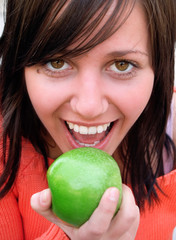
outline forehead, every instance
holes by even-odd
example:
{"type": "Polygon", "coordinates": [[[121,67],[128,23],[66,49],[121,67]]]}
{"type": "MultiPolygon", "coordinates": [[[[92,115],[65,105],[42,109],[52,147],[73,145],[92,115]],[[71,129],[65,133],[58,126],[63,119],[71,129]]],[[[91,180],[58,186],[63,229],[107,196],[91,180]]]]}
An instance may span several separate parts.
{"type": "MultiPolygon", "coordinates": [[[[131,9],[127,9],[126,8],[126,12],[123,12],[123,18],[121,18],[125,21],[119,26],[119,21],[116,22],[113,27],[117,30],[110,36],[101,43],[100,42],[96,48],[100,50],[101,52],[101,47],[104,46],[104,48],[111,49],[115,48],[116,49],[120,49],[121,53],[125,52],[128,48],[130,51],[134,50],[135,52],[136,47],[138,47],[140,52],[140,46],[145,54],[148,55],[149,41],[149,35],[146,16],[142,5],[138,2],[137,1],[132,10],[131,9]],[[127,13],[130,10],[132,11],[127,15],[129,17],[125,18],[125,17],[127,13]]],[[[102,20],[99,24],[90,35],[86,38],[82,37],[82,38],[75,39],[75,42],[68,47],[68,50],[72,51],[70,50],[77,48],[77,46],[81,47],[80,46],[90,42],[94,37],[102,31],[102,28],[106,23],[109,19],[109,17],[112,13],[114,9],[115,4],[112,4],[108,11],[102,20]]],[[[129,8],[129,6],[126,7],[129,8]]]]}
{"type": "Polygon", "coordinates": [[[129,4],[125,6],[122,5],[116,13],[117,3],[119,1],[112,1],[112,2],[109,6],[109,8],[104,9],[103,5],[92,17],[84,27],[80,33],[74,38],[73,42],[69,48],[69,49],[73,48],[77,48],[77,46],[81,47],[91,42],[100,40],[101,37],[102,41],[103,41],[120,27],[126,19],[130,13],[130,8],[129,4]]]}
{"type": "Polygon", "coordinates": [[[53,56],[57,54],[66,55],[70,55],[74,56],[79,55],[93,48],[97,45],[103,42],[111,36],[115,32],[120,29],[126,22],[129,17],[133,11],[133,7],[136,6],[136,0],[125,0],[121,1],[117,0],[101,0],[97,1],[93,0],[84,0],[86,1],[78,0],[74,1],[70,0],[71,1],[66,1],[66,5],[61,6],[60,1],[56,1],[59,3],[58,6],[55,5],[43,24],[34,39],[34,44],[30,43],[32,47],[31,51],[29,51],[29,58],[31,62],[36,62],[46,61],[53,56]]]}

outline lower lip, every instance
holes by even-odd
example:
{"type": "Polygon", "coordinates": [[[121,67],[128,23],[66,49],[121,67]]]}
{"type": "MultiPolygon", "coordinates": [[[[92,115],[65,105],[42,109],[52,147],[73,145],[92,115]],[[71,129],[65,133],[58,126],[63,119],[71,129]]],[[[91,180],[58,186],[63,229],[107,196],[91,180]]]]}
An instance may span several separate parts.
{"type": "MultiPolygon", "coordinates": [[[[97,148],[103,150],[104,150],[107,145],[108,144],[113,133],[114,129],[118,122],[119,121],[115,121],[110,131],[104,139],[99,143],[92,147],[97,148]]],[[[67,128],[65,124],[65,122],[63,122],[66,133],[67,138],[72,148],[76,148],[85,147],[76,142],[74,138],[73,138],[71,134],[67,128]]]]}

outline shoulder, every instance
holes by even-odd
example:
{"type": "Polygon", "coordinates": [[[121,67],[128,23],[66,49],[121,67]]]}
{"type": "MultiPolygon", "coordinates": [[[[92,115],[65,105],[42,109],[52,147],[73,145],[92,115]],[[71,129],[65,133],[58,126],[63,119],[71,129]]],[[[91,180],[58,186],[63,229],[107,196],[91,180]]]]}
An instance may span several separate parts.
{"type": "Polygon", "coordinates": [[[35,172],[35,173],[39,173],[43,172],[45,168],[44,164],[44,160],[42,155],[36,151],[32,144],[27,140],[23,138],[22,141],[21,162],[20,160],[20,170],[19,168],[20,175],[28,174],[32,173],[31,174],[35,172]]]}
{"type": "MultiPolygon", "coordinates": [[[[25,172],[26,169],[31,169],[38,171],[43,171],[44,164],[44,160],[42,155],[36,151],[36,150],[30,141],[22,137],[21,148],[22,146],[21,152],[21,156],[20,163],[19,172],[25,172]]],[[[3,130],[3,121],[1,113],[0,116],[0,158],[1,159],[3,152],[3,130]]],[[[3,167],[3,163],[0,159],[0,169],[3,167]]],[[[9,138],[7,141],[7,150],[8,148],[9,142],[9,138]]]]}
{"type": "MultiPolygon", "coordinates": [[[[46,168],[44,159],[43,155],[38,152],[31,143],[30,141],[23,138],[22,141],[21,162],[20,160],[20,162],[19,175],[21,179],[27,175],[30,176],[28,175],[35,176],[33,175],[46,177],[46,173],[47,169],[46,168]]],[[[49,165],[55,160],[48,158],[48,163],[49,165]]]]}

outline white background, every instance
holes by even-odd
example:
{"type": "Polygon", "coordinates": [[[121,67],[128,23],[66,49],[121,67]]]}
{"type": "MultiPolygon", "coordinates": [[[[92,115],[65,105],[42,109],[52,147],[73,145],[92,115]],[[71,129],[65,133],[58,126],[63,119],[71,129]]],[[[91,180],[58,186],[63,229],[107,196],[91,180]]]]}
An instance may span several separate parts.
{"type": "MultiPolygon", "coordinates": [[[[0,36],[3,30],[3,12],[4,0],[0,0],[0,36]]],[[[175,68],[175,77],[176,75],[176,66],[175,68]]],[[[176,76],[175,78],[175,87],[176,85],[176,76]]]]}
{"type": "Polygon", "coordinates": [[[3,10],[3,2],[5,1],[1,0],[0,1],[0,35],[1,35],[3,27],[3,16],[2,18],[3,12],[2,14],[3,10]]]}

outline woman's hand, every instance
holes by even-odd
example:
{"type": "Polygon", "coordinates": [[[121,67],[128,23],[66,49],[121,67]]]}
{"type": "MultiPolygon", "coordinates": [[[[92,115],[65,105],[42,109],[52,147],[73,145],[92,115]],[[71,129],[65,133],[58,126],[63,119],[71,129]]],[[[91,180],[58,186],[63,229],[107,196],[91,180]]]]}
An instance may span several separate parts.
{"type": "Polygon", "coordinates": [[[97,208],[92,215],[88,221],[79,228],[72,227],[66,225],[62,222],[55,216],[51,210],[51,193],[49,189],[43,191],[35,194],[31,198],[31,205],[34,210],[56,225],[63,229],[64,232],[73,240],[134,240],[138,228],[139,222],[139,210],[135,203],[133,195],[129,187],[123,184],[123,194],[122,203],[120,209],[114,218],[113,217],[115,211],[119,196],[119,191],[115,188],[110,188],[106,190],[97,208]]]}

